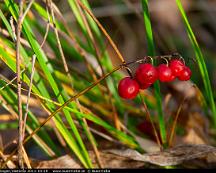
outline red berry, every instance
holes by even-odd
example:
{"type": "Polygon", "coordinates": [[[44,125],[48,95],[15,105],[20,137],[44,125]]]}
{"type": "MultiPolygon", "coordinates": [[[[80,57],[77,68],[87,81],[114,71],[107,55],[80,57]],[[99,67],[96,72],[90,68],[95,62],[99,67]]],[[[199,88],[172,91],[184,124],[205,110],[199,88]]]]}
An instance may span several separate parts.
{"type": "Polygon", "coordinates": [[[170,82],[174,80],[175,80],[176,76],[172,74],[170,81],[170,82]]]}
{"type": "Polygon", "coordinates": [[[137,81],[129,77],[126,77],[124,78],[119,82],[118,89],[119,96],[125,99],[132,99],[136,97],[139,91],[139,84],[136,82],[137,81]]]}
{"type": "Polygon", "coordinates": [[[178,76],[180,75],[182,70],[183,70],[185,65],[184,64],[181,60],[175,59],[173,60],[171,60],[169,66],[172,71],[173,75],[178,76]]]}
{"type": "Polygon", "coordinates": [[[136,80],[138,81],[140,85],[145,84],[143,85],[148,84],[152,84],[156,81],[158,76],[156,68],[151,64],[147,63],[145,64],[143,64],[139,65],[139,66],[136,71],[135,76],[136,80]]]}
{"type": "Polygon", "coordinates": [[[164,64],[160,64],[157,68],[158,74],[158,79],[162,82],[169,82],[173,80],[173,75],[171,70],[168,66],[164,64]]]}
{"type": "Polygon", "coordinates": [[[151,84],[145,83],[147,84],[140,84],[140,89],[144,90],[145,89],[149,88],[152,84],[151,84]]]}
{"type": "Polygon", "coordinates": [[[190,79],[192,73],[189,67],[185,66],[184,69],[183,69],[178,77],[178,79],[182,81],[186,81],[190,79]]]}

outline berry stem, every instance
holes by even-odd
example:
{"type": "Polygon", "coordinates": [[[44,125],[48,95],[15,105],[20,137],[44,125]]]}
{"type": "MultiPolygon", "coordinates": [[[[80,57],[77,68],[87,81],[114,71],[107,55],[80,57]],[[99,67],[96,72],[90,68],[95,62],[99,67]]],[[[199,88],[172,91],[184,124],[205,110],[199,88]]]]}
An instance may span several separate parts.
{"type": "Polygon", "coordinates": [[[123,66],[126,70],[131,78],[133,78],[132,72],[130,68],[129,67],[125,65],[126,66],[123,66]]]}
{"type": "Polygon", "coordinates": [[[151,59],[152,63],[154,60],[160,59],[164,59],[165,57],[167,61],[168,59],[168,61],[175,57],[175,58],[177,57],[181,59],[181,58],[183,59],[181,55],[177,53],[173,54],[166,55],[154,56],[144,56],[143,58],[133,61],[131,61],[127,63],[123,63],[122,66],[128,66],[132,64],[137,64],[138,62],[138,64],[147,62],[147,59],[151,59]]]}
{"type": "Polygon", "coordinates": [[[160,58],[166,61],[166,65],[168,66],[169,64],[168,60],[167,60],[164,56],[160,58]]]}

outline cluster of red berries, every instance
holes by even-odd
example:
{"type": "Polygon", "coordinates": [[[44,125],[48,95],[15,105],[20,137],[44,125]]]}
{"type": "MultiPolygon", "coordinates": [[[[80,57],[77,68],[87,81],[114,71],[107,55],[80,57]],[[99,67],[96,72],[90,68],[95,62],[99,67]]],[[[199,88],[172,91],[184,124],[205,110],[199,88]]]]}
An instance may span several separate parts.
{"type": "Polygon", "coordinates": [[[157,79],[162,82],[170,82],[177,78],[182,81],[186,81],[190,79],[191,75],[191,71],[190,68],[185,65],[184,62],[179,59],[172,59],[169,64],[161,64],[155,68],[152,64],[148,63],[140,64],[135,73],[135,74],[134,78],[130,77],[126,77],[122,79],[119,83],[118,88],[118,92],[121,97],[125,99],[132,99],[136,97],[139,91],[139,89],[146,89],[152,85],[157,79]]]}

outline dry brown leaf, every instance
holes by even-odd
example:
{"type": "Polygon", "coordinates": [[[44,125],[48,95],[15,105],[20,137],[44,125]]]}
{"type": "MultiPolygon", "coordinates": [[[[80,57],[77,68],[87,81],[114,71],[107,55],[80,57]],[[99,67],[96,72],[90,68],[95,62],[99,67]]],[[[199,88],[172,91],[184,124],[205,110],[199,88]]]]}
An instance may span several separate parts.
{"type": "MultiPolygon", "coordinates": [[[[110,153],[101,152],[100,154],[102,163],[103,163],[104,168],[139,168],[144,166],[145,164],[144,162],[140,162],[123,157],[118,156],[114,154],[110,153]]],[[[64,155],[66,156],[63,156],[53,160],[43,161],[33,161],[32,165],[33,165],[34,168],[74,168],[78,169],[79,168],[83,168],[83,167],[80,163],[70,156],[68,155],[64,155]]],[[[95,156],[94,152],[90,151],[89,154],[93,163],[93,167],[97,167],[96,159],[95,156]]]]}
{"type": "Polygon", "coordinates": [[[193,144],[209,144],[209,138],[208,134],[209,124],[207,118],[203,116],[203,115],[198,112],[192,112],[188,114],[188,119],[185,125],[186,127],[187,134],[182,139],[184,143],[193,144]]]}
{"type": "MultiPolygon", "coordinates": [[[[127,157],[133,160],[141,161],[150,163],[161,166],[169,166],[178,165],[190,160],[202,158],[207,158],[209,154],[213,154],[212,153],[216,154],[216,148],[212,146],[206,145],[181,145],[170,149],[165,150],[161,152],[157,152],[145,154],[141,154],[138,152],[134,150],[129,149],[125,150],[110,150],[106,151],[123,157],[127,157]]],[[[210,159],[216,161],[216,157],[215,159],[210,159]]],[[[215,161],[215,164],[216,166],[216,162],[215,161]]]]}
{"type": "Polygon", "coordinates": [[[143,138],[138,136],[134,136],[136,140],[144,151],[148,153],[151,152],[155,152],[160,151],[160,148],[157,143],[151,140],[143,138]]]}
{"type": "Polygon", "coordinates": [[[186,136],[183,137],[183,141],[184,143],[193,144],[207,144],[205,140],[201,137],[198,135],[197,131],[194,131],[196,130],[192,128],[191,130],[190,128],[186,136]]]}
{"type": "MultiPolygon", "coordinates": [[[[158,166],[170,166],[179,165],[184,166],[186,163],[186,167],[204,167],[208,168],[209,164],[212,167],[216,167],[216,147],[211,146],[207,145],[186,145],[182,145],[169,149],[165,150],[161,152],[155,152],[144,154],[139,153],[135,150],[130,149],[122,150],[116,149],[106,150],[100,151],[101,161],[103,164],[104,168],[146,168],[150,167],[155,168],[158,166]],[[191,163],[188,166],[187,163],[191,163]],[[199,165],[198,163],[204,163],[199,165]]],[[[33,168],[83,168],[82,164],[77,160],[75,156],[74,157],[67,155],[51,160],[42,161],[31,159],[32,163],[31,164],[33,168]]],[[[94,152],[89,150],[89,154],[95,168],[97,164],[94,152]]]]}
{"type": "Polygon", "coordinates": [[[82,168],[80,164],[73,159],[73,158],[68,155],[66,155],[61,157],[60,157],[56,159],[43,161],[33,161],[33,167],[38,168],[75,168],[79,169],[77,168],[82,168]]]}

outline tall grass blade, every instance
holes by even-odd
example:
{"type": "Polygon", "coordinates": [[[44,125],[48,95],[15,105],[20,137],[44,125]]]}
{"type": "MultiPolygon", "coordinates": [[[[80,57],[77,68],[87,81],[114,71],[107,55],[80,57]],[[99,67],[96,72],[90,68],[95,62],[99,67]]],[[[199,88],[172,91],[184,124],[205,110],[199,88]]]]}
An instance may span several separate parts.
{"type": "MultiPolygon", "coordinates": [[[[25,19],[23,23],[23,32],[30,44],[37,57],[37,59],[51,87],[59,102],[63,104],[64,100],[68,98],[67,94],[62,90],[59,88],[60,86],[57,82],[52,73],[53,71],[52,65],[49,62],[43,51],[40,48],[40,46],[36,40],[34,35],[32,31],[31,30],[29,23],[28,25],[28,20],[25,19]]],[[[63,136],[64,136],[65,140],[67,135],[67,143],[70,139],[70,143],[68,143],[71,148],[76,154],[85,167],[89,168],[92,167],[91,161],[87,151],[79,133],[77,128],[76,127],[70,114],[67,110],[64,109],[63,111],[66,118],[71,127],[72,130],[77,140],[73,140],[72,142],[72,136],[63,123],[58,115],[55,120],[55,117],[54,119],[54,123],[55,121],[57,127],[60,131],[63,136]]],[[[9,8],[10,11],[15,19],[17,18],[17,14],[18,10],[16,5],[15,4],[12,0],[5,0],[5,2],[9,8]]]]}
{"type": "Polygon", "coordinates": [[[197,41],[194,33],[188,20],[187,16],[180,0],[176,0],[176,3],[181,14],[186,30],[195,54],[196,56],[197,61],[202,78],[204,85],[205,91],[207,95],[207,101],[209,102],[213,116],[214,125],[216,128],[216,108],[212,89],[207,68],[205,62],[202,52],[197,41]]]}
{"type": "MultiPolygon", "coordinates": [[[[153,35],[151,24],[150,16],[148,8],[148,0],[141,0],[142,4],[143,12],[143,16],[145,25],[147,41],[148,45],[148,55],[153,56],[155,55],[155,49],[153,35]]],[[[166,147],[167,140],[165,123],[163,114],[162,105],[162,97],[160,91],[160,86],[158,81],[156,81],[154,85],[155,93],[157,104],[157,109],[159,121],[160,133],[162,141],[162,142],[166,147]]]]}

